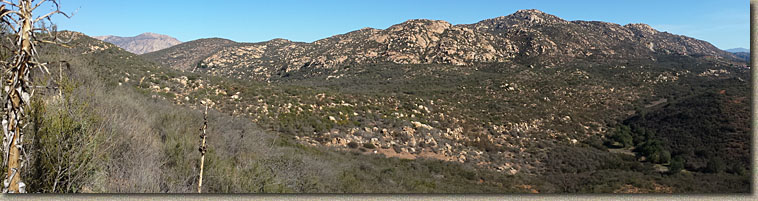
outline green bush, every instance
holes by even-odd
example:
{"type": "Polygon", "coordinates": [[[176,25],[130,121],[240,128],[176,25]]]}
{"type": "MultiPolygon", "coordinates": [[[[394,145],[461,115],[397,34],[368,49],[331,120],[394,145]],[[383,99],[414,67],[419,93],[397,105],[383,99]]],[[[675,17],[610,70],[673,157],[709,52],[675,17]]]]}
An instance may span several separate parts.
{"type": "Polygon", "coordinates": [[[705,172],[710,173],[718,173],[723,172],[726,168],[726,166],[722,159],[721,159],[717,157],[711,157],[708,161],[706,166],[705,168],[705,172]]]}
{"type": "Polygon", "coordinates": [[[376,148],[374,144],[370,143],[364,143],[363,146],[364,147],[368,149],[372,149],[376,148]]]}
{"type": "Polygon", "coordinates": [[[669,151],[663,149],[663,142],[656,140],[650,140],[643,143],[633,150],[642,156],[646,157],[649,162],[656,163],[666,163],[670,161],[671,156],[669,151]]]}
{"type": "Polygon", "coordinates": [[[660,152],[661,154],[661,158],[660,163],[669,163],[671,160],[671,155],[669,151],[665,150],[664,150],[660,152]]]}
{"type": "Polygon", "coordinates": [[[633,140],[632,133],[629,127],[625,125],[621,125],[616,127],[613,133],[610,137],[613,143],[614,142],[621,144],[621,147],[625,147],[632,146],[634,141],[633,140]]]}
{"type": "Polygon", "coordinates": [[[347,144],[348,146],[349,147],[354,149],[359,147],[359,144],[356,142],[352,141],[347,144]]]}
{"type": "Polygon", "coordinates": [[[44,101],[36,97],[32,104],[31,115],[33,130],[32,136],[33,140],[32,152],[34,153],[32,165],[33,173],[30,178],[26,179],[29,183],[28,191],[33,192],[60,193],[72,193],[79,192],[96,170],[100,168],[105,152],[105,139],[102,131],[98,129],[99,122],[91,113],[87,104],[80,100],[75,99],[71,94],[77,86],[71,82],[65,82],[60,84],[64,91],[63,96],[50,99],[44,101]]]}

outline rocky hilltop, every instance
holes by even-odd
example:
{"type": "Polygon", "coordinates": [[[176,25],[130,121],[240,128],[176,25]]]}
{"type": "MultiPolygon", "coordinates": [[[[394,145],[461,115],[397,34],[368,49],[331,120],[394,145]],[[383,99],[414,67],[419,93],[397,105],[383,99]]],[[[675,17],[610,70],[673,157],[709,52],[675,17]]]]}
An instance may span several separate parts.
{"type": "Polygon", "coordinates": [[[164,65],[173,67],[182,70],[194,70],[200,60],[204,59],[225,47],[238,45],[239,43],[230,40],[218,38],[209,38],[207,39],[201,39],[179,44],[170,48],[144,54],[143,56],[151,60],[158,61],[164,65]]]}
{"type": "MultiPolygon", "coordinates": [[[[285,76],[290,72],[305,69],[332,69],[345,66],[386,62],[400,64],[441,64],[464,65],[510,61],[531,63],[543,66],[552,66],[572,60],[627,59],[653,59],[650,55],[675,55],[708,56],[729,59],[738,59],[733,55],[719,49],[707,42],[684,36],[658,31],[645,24],[630,24],[624,25],[595,21],[567,21],[555,16],[536,10],[520,10],[510,15],[484,20],[474,24],[453,25],[445,21],[420,19],[406,21],[383,30],[367,28],[323,39],[310,43],[294,42],[282,39],[217,48],[205,58],[200,59],[195,57],[183,62],[170,61],[163,59],[156,59],[177,69],[193,69],[197,67],[214,75],[263,80],[278,76],[285,76]]],[[[163,55],[177,54],[185,50],[178,48],[171,48],[159,53],[163,55]]],[[[157,56],[154,58],[166,58],[166,56],[157,56]]]]}
{"type": "Polygon", "coordinates": [[[142,54],[152,52],[170,47],[181,43],[182,42],[170,36],[153,33],[145,33],[132,37],[106,36],[95,36],[94,38],[107,42],[112,43],[130,52],[137,54],[142,54]]]}

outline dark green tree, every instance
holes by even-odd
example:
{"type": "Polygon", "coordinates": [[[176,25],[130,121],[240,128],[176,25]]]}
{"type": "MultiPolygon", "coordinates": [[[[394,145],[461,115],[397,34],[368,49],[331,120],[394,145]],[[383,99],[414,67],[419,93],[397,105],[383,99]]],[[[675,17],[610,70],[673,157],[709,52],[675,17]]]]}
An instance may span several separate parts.
{"type": "Polygon", "coordinates": [[[614,133],[611,137],[611,141],[612,140],[621,144],[622,144],[622,147],[626,147],[634,145],[633,144],[633,138],[631,134],[631,130],[628,126],[624,125],[620,125],[622,126],[617,126],[614,133]]]}
{"type": "Polygon", "coordinates": [[[684,169],[684,159],[680,156],[676,156],[671,162],[669,168],[669,173],[672,174],[676,174],[680,172],[684,169]]]}
{"type": "Polygon", "coordinates": [[[660,163],[669,163],[671,160],[671,156],[670,152],[666,150],[662,150],[660,153],[661,155],[660,159],[660,163]]]}
{"type": "Polygon", "coordinates": [[[710,173],[718,173],[723,172],[726,168],[726,166],[722,159],[718,157],[711,157],[707,163],[705,170],[705,172],[710,173]]]}

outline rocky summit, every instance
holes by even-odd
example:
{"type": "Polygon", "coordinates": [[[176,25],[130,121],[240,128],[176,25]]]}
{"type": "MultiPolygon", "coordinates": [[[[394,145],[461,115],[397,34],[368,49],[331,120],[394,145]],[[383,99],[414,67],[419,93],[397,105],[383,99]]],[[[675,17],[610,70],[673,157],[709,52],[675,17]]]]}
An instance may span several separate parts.
{"type": "Polygon", "coordinates": [[[133,37],[123,37],[107,35],[108,36],[95,36],[94,38],[117,45],[119,47],[136,54],[142,54],[152,52],[170,47],[181,43],[182,42],[170,36],[147,32],[133,37]]]}
{"type": "MultiPolygon", "coordinates": [[[[382,29],[367,28],[307,43],[278,39],[256,43],[242,43],[224,48],[216,49],[205,58],[194,58],[190,61],[176,62],[166,59],[160,61],[177,69],[199,69],[213,74],[250,79],[263,80],[308,68],[332,69],[345,66],[387,62],[399,64],[441,64],[464,65],[510,61],[527,61],[546,66],[553,66],[562,63],[579,60],[648,58],[652,55],[679,55],[710,56],[734,60],[735,56],[719,49],[707,42],[684,36],[658,31],[645,24],[630,24],[624,25],[595,21],[568,21],[534,9],[518,11],[510,15],[484,20],[477,23],[453,25],[445,21],[420,19],[411,20],[382,29]]],[[[176,48],[163,51],[163,55],[172,55],[183,50],[176,48]]]]}

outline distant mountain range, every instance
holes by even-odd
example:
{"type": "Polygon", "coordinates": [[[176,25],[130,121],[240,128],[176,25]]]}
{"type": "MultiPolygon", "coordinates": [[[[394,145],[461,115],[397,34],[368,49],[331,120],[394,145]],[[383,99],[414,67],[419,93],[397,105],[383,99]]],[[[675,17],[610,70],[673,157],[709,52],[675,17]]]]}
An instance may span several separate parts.
{"type": "Polygon", "coordinates": [[[725,50],[725,51],[733,53],[744,52],[745,52],[749,53],[750,51],[750,49],[742,48],[731,48],[733,49],[729,49],[725,50]]]}
{"type": "Polygon", "coordinates": [[[94,38],[117,45],[119,47],[136,54],[142,54],[159,50],[167,48],[181,43],[182,42],[170,36],[153,33],[145,33],[132,37],[124,37],[108,35],[106,36],[95,36],[94,38]]]}

